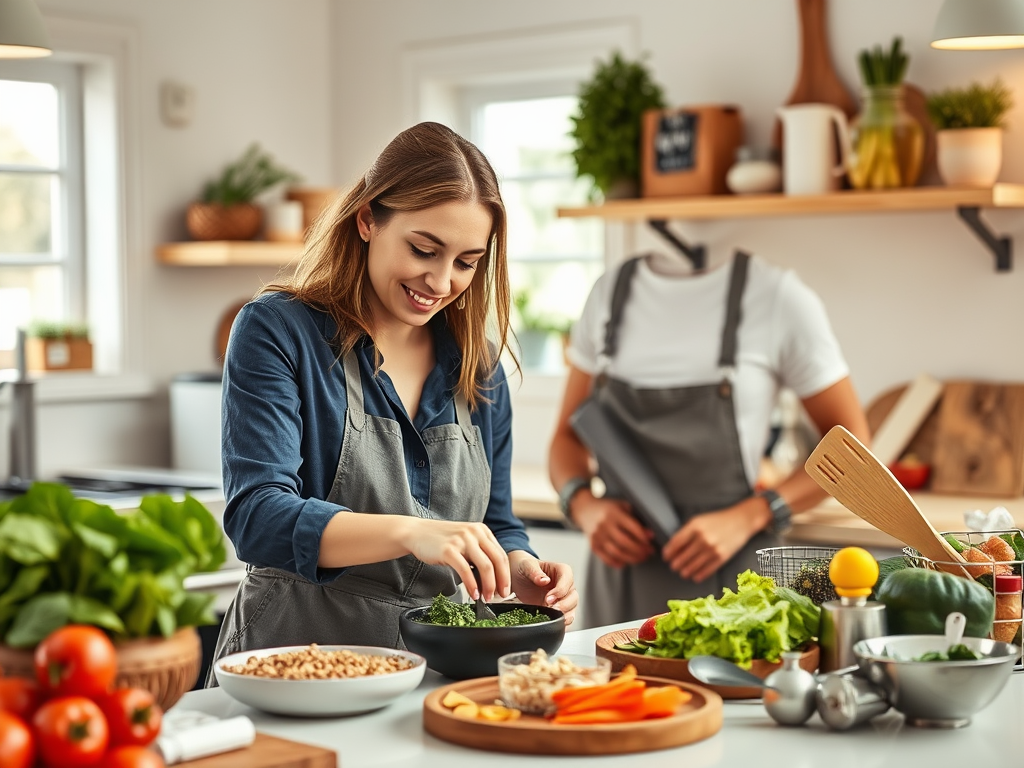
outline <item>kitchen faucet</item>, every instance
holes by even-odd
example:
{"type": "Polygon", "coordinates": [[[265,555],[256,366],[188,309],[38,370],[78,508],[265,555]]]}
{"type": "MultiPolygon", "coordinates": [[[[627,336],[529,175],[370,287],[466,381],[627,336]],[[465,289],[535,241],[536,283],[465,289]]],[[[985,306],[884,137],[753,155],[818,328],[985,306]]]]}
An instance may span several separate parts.
{"type": "Polygon", "coordinates": [[[35,478],[35,416],[34,393],[35,382],[28,379],[26,360],[26,337],[24,329],[19,329],[17,333],[17,342],[15,350],[17,377],[13,382],[0,382],[0,388],[6,383],[11,384],[13,391],[10,408],[10,438],[9,475],[6,482],[7,487],[27,487],[35,478]]]}

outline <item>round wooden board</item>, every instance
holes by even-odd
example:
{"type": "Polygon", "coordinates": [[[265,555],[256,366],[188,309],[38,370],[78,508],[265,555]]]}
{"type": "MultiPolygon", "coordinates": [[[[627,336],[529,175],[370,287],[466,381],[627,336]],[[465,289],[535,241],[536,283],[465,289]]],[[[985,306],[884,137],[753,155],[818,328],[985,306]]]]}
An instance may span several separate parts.
{"type": "MultiPolygon", "coordinates": [[[[635,642],[639,628],[633,628],[611,632],[600,637],[596,642],[596,655],[611,659],[613,672],[620,670],[627,664],[632,664],[637,670],[638,675],[681,681],[702,686],[715,692],[724,699],[761,698],[761,690],[753,687],[733,687],[708,685],[697,680],[688,672],[688,660],[648,656],[616,649],[614,645],[635,642]]],[[[816,643],[811,642],[801,657],[800,666],[811,673],[816,672],[819,663],[820,649],[816,643]]],[[[754,659],[749,672],[762,679],[781,667],[781,662],[775,663],[754,659]]]]}
{"type": "Polygon", "coordinates": [[[723,699],[705,687],[650,677],[640,677],[650,685],[676,685],[692,694],[692,698],[670,717],[625,723],[582,725],[554,725],[541,717],[525,715],[514,721],[469,720],[455,717],[441,702],[448,692],[456,691],[479,704],[492,704],[499,699],[498,677],[486,677],[457,682],[432,691],[424,700],[423,719],[425,730],[437,738],[460,745],[488,751],[551,755],[604,755],[643,752],[681,746],[708,738],[720,730],[723,722],[723,699]]]}

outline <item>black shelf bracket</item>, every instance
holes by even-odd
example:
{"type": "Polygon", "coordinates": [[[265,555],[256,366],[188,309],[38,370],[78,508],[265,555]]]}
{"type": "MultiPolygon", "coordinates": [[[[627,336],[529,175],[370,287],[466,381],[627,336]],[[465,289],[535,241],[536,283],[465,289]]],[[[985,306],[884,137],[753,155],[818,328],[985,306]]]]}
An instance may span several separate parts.
{"type": "Polygon", "coordinates": [[[650,219],[647,223],[663,237],[690,260],[695,270],[703,270],[706,266],[706,249],[704,245],[690,245],[678,237],[668,229],[667,219],[650,219]]]}
{"type": "Polygon", "coordinates": [[[997,237],[985,222],[981,219],[979,206],[958,206],[957,210],[960,217],[985,244],[994,255],[997,272],[1008,272],[1012,270],[1012,237],[997,237]]]}

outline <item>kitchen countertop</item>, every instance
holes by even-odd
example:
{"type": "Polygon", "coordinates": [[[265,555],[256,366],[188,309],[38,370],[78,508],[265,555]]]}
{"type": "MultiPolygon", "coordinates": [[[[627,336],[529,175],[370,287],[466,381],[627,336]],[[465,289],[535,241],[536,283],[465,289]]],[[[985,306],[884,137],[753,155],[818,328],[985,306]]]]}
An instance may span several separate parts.
{"type": "MultiPolygon", "coordinates": [[[[847,545],[882,548],[900,548],[902,543],[866,522],[848,510],[833,498],[829,498],[810,510],[794,515],[792,528],[786,538],[792,544],[847,545]]],[[[924,515],[937,531],[965,531],[963,515],[966,511],[980,509],[986,512],[998,506],[1003,506],[1010,512],[1019,527],[1024,527],[1024,497],[1006,498],[944,495],[925,492],[913,492],[912,496],[924,515]]],[[[545,467],[519,465],[512,468],[513,512],[522,519],[561,523],[563,519],[557,503],[557,496],[550,484],[545,467]]]]}
{"type": "MultiPolygon", "coordinates": [[[[419,688],[378,712],[344,718],[316,719],[285,718],[259,712],[230,698],[220,688],[187,692],[175,709],[196,710],[220,717],[249,716],[259,732],[336,750],[341,768],[444,766],[448,768],[470,768],[549,764],[557,760],[559,765],[643,766],[647,768],[702,768],[709,766],[779,768],[810,768],[828,763],[829,768],[904,768],[921,765],[962,767],[975,766],[1019,765],[1024,749],[1024,729],[1020,729],[1020,713],[1024,711],[1024,673],[1015,672],[1001,694],[966,727],[950,731],[906,727],[902,716],[891,710],[858,729],[844,732],[829,731],[816,715],[803,727],[783,727],[772,721],[758,701],[725,701],[723,730],[708,739],[687,746],[653,752],[602,757],[552,757],[484,752],[451,744],[430,736],[422,728],[422,702],[429,691],[451,681],[429,670],[419,688]]],[[[612,627],[583,630],[567,634],[560,653],[593,653],[595,640],[609,630],[637,625],[633,622],[612,627]]]]}

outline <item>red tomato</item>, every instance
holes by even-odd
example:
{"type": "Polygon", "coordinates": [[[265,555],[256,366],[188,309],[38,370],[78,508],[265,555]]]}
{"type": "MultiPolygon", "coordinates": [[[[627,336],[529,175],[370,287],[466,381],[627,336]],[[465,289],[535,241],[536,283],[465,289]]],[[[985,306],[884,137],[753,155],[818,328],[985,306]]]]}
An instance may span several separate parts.
{"type": "Polygon", "coordinates": [[[145,746],[151,743],[161,731],[162,711],[150,691],[139,688],[118,688],[97,701],[103,712],[108,724],[111,745],[136,745],[145,746]]]}
{"type": "Polygon", "coordinates": [[[667,614],[663,613],[652,617],[645,621],[638,631],[637,640],[651,642],[656,639],[656,631],[655,624],[660,617],[667,614]]]}
{"type": "Polygon", "coordinates": [[[39,690],[34,681],[24,678],[12,677],[10,678],[0,678],[0,711],[10,712],[28,722],[40,704],[39,690]]]}
{"type": "Polygon", "coordinates": [[[38,750],[45,764],[54,768],[79,768],[98,765],[106,750],[109,738],[107,723],[98,705],[90,699],[80,696],[68,696],[53,699],[42,705],[37,711],[32,721],[38,742],[38,750]]]}
{"type": "Polygon", "coordinates": [[[138,745],[118,746],[106,754],[100,768],[165,768],[165,763],[157,752],[138,745]]]}
{"type": "Polygon", "coordinates": [[[33,736],[27,724],[19,718],[9,712],[0,711],[0,765],[4,768],[31,768],[35,761],[35,744],[33,736]]]}
{"type": "Polygon", "coordinates": [[[96,627],[84,625],[67,625],[48,635],[36,648],[34,662],[38,682],[44,692],[59,696],[75,695],[93,697],[101,695],[111,688],[117,674],[117,660],[115,647],[106,635],[96,627]]]}

